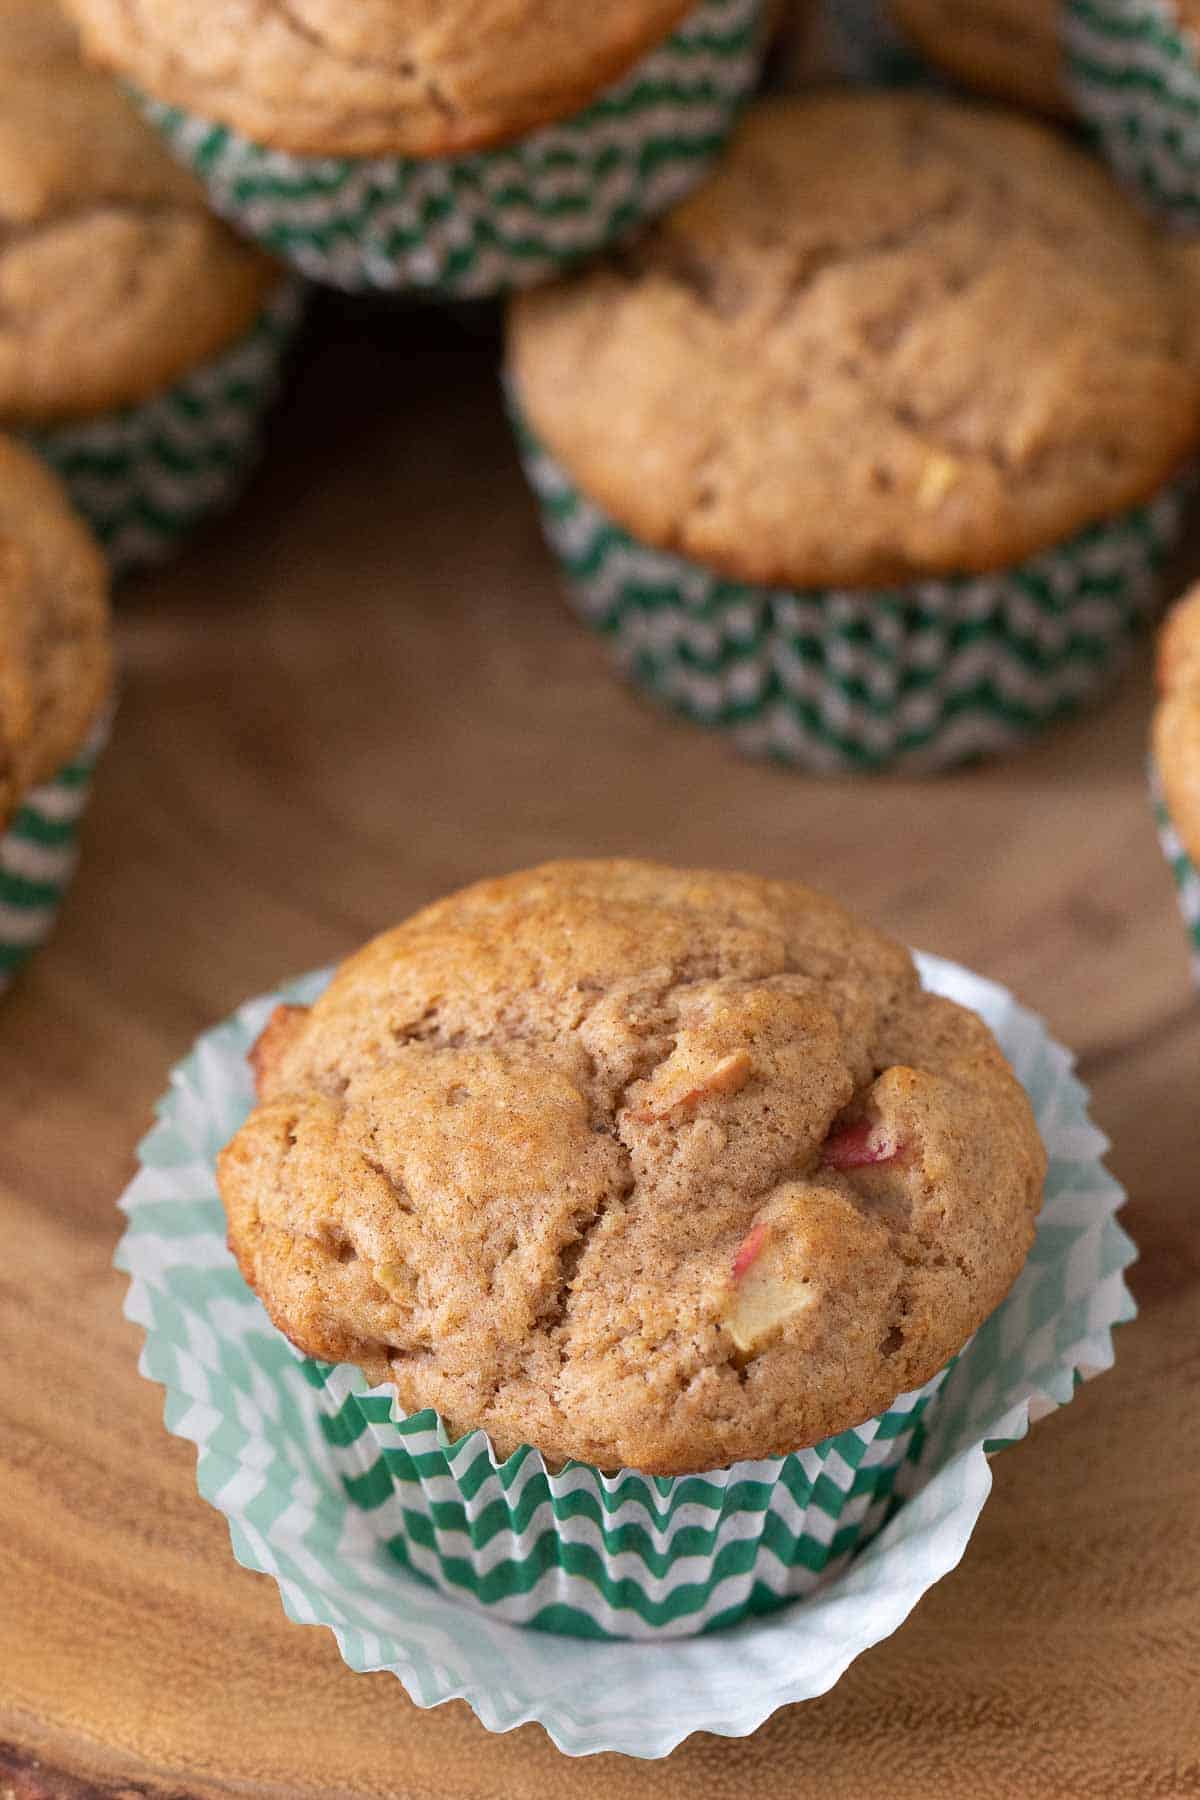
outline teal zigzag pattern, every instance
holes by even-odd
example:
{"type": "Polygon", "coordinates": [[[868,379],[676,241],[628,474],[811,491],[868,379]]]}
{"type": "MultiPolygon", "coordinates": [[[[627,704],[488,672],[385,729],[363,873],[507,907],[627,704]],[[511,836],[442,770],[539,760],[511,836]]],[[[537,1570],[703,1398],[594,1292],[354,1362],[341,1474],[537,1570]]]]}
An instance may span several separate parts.
{"type": "Polygon", "coordinates": [[[762,0],[703,0],[673,35],[582,112],[498,149],[450,158],[322,158],[293,156],[256,145],[228,129],[139,95],[134,96],[180,157],[204,179],[215,207],[315,281],[350,289],[426,290],[468,299],[540,280],[564,265],[615,242],[675,203],[696,183],[720,148],[758,77],[763,53],[762,0]]]}
{"type": "Polygon", "coordinates": [[[331,1456],[350,1502],[375,1516],[375,1526],[396,1562],[453,1595],[514,1623],[584,1637],[664,1638],[714,1630],[781,1605],[835,1574],[885,1520],[903,1463],[919,1448],[923,1415],[946,1377],[946,1369],[916,1393],[900,1397],[886,1413],[800,1454],[668,1481],[625,1470],[610,1476],[577,1462],[555,1472],[528,1446],[499,1463],[482,1431],[452,1442],[434,1412],[398,1417],[389,1391],[366,1392],[356,1370],[308,1363],[305,1370],[333,1407],[321,1420],[331,1456]]]}
{"type": "Polygon", "coordinates": [[[1064,23],[1068,78],[1075,105],[1094,131],[1118,175],[1178,229],[1200,231],[1200,46],[1182,30],[1170,7],[1161,0],[1067,0],[1064,23]]]}
{"type": "Polygon", "coordinates": [[[29,433],[29,441],[62,477],[78,510],[90,523],[116,575],[163,559],[200,520],[233,502],[259,455],[262,421],[278,390],[281,364],[302,312],[302,286],[290,278],[281,285],[249,333],[225,352],[194,369],[166,391],[142,403],[89,420],[64,423],[29,433]]]}
{"type": "Polygon", "coordinates": [[[887,590],[773,590],[729,581],[697,564],[639,543],[588,500],[518,420],[517,432],[525,469],[540,502],[545,533],[564,566],[575,611],[609,639],[619,664],[635,681],[697,722],[729,729],[742,747],[820,772],[867,771],[888,766],[933,770],[1017,745],[1100,689],[1111,678],[1157,598],[1157,571],[1179,532],[1184,484],[1170,488],[1152,503],[1085,530],[1069,542],[995,575],[925,581],[887,590]]]}
{"type": "Polygon", "coordinates": [[[1160,845],[1173,875],[1180,910],[1187,928],[1192,948],[1192,966],[1195,979],[1200,985],[1200,873],[1188,853],[1167,810],[1157,769],[1151,764],[1150,782],[1160,845]]]}
{"type": "Polygon", "coordinates": [[[27,958],[49,936],[76,865],[79,824],[86,807],[94,767],[107,735],[107,720],[95,729],[84,747],[54,778],[28,793],[6,829],[0,835],[0,994],[8,987],[27,958]]]}
{"type": "MultiPolygon", "coordinates": [[[[390,1400],[353,1373],[307,1366],[272,1328],[227,1251],[214,1159],[253,1103],[246,1053],[278,998],[310,1004],[328,980],[320,973],[247,1005],[201,1040],[173,1073],[154,1128],[139,1150],[140,1172],[121,1203],[128,1221],[116,1261],[131,1276],[125,1311],[145,1332],[141,1372],[164,1387],[167,1429],[197,1445],[199,1492],[226,1515],[238,1561],[273,1578],[291,1619],[328,1626],[352,1669],[389,1669],[421,1707],[465,1697],[489,1730],[539,1719],[563,1750],[662,1755],[694,1729],[742,1736],[779,1706],[825,1692],[855,1656],[897,1627],[920,1596],[959,1560],[989,1489],[986,1448],[1023,1436],[1030,1419],[1070,1400],[1079,1381],[1112,1364],[1112,1326],[1134,1312],[1122,1274],[1134,1251],[1111,1217],[1123,1195],[1100,1161],[1104,1147],[1067,1056],[1003,990],[947,963],[920,958],[925,985],[977,1009],[996,1032],[1031,1100],[1051,1157],[1045,1203],[1030,1261],[1008,1298],[966,1347],[916,1432],[876,1535],[795,1605],[743,1617],[735,1639],[656,1634],[636,1650],[605,1640],[605,1613],[597,1611],[593,1636],[512,1629],[492,1605],[463,1605],[458,1594],[414,1577],[393,1543],[392,1474],[377,1474],[390,1400]]],[[[400,1446],[409,1459],[430,1459],[409,1494],[405,1545],[437,1538],[445,1505],[464,1514],[463,1559],[502,1557],[508,1526],[481,1501],[496,1478],[523,1521],[541,1505],[559,1527],[529,1451],[496,1468],[471,1439],[452,1445],[428,1414],[412,1420],[400,1446]]],[[[661,1556],[671,1504],[695,1497],[646,1479],[627,1497],[619,1477],[592,1485],[564,1482],[561,1527],[585,1545],[611,1526],[676,1581],[711,1563],[718,1512],[710,1478],[700,1480],[695,1536],[680,1538],[677,1516],[669,1568],[661,1556]]],[[[742,1506],[757,1532],[761,1496],[754,1476],[727,1492],[718,1528],[737,1556],[742,1506]]],[[[818,1484],[830,1465],[801,1453],[796,1479],[818,1484]]],[[[871,1450],[868,1445],[848,1478],[853,1487],[871,1450]]]]}

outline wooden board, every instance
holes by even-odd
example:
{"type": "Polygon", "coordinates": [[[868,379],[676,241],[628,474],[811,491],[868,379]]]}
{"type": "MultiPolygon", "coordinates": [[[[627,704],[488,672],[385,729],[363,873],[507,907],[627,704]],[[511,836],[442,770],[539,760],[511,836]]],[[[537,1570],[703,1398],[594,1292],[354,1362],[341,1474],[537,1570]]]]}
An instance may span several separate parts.
{"type": "Polygon", "coordinates": [[[129,591],[119,625],[126,672],[120,720],[89,821],[85,862],[56,942],[0,1009],[0,1787],[1,1797],[327,1795],[418,1800],[848,1797],[1181,1795],[1200,1792],[1200,1202],[1197,1103],[1200,1010],[1145,795],[1143,757],[1151,685],[1145,656],[1107,707],[1013,760],[936,782],[821,783],[740,760],[713,738],[661,715],[609,677],[603,649],[566,614],[509,446],[494,383],[494,345],[474,325],[330,306],[277,428],[269,467],[240,512],[168,571],[129,591]],[[122,1320],[115,1203],[168,1068],[200,1030],[285,975],[334,959],[420,902],[475,876],[556,854],[618,850],[811,878],[917,945],[946,953],[1014,987],[1079,1051],[1143,1255],[1134,1277],[1142,1317],[1120,1334],[1118,1367],[995,1463],[996,1489],[961,1567],[824,1699],[779,1714],[749,1741],[694,1738],[666,1762],[561,1758],[537,1726],[491,1738],[461,1703],[421,1714],[391,1677],[350,1674],[327,1633],[286,1622],[273,1584],[234,1565],[223,1520],[196,1496],[192,1450],[162,1429],[160,1391],[136,1375],[139,1334],[122,1320]]]}

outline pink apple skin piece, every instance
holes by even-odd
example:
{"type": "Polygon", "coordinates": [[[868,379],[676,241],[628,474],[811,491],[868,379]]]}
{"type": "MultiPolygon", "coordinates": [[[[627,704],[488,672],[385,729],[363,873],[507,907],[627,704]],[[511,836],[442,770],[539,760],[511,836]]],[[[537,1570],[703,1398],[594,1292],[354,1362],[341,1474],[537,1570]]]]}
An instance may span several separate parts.
{"type": "Polygon", "coordinates": [[[742,1279],[761,1253],[769,1232],[769,1226],[763,1221],[752,1226],[735,1255],[732,1267],[732,1277],[735,1284],[742,1279]]]}
{"type": "Polygon", "coordinates": [[[632,1112],[630,1116],[640,1123],[653,1123],[679,1109],[693,1107],[710,1096],[735,1094],[746,1084],[752,1069],[752,1061],[747,1051],[741,1050],[724,1057],[690,1087],[632,1112]]]}
{"type": "Polygon", "coordinates": [[[821,1151],[821,1159],[826,1166],[843,1171],[887,1163],[897,1159],[901,1154],[902,1146],[898,1139],[877,1123],[865,1120],[835,1130],[827,1137],[821,1151]]]}

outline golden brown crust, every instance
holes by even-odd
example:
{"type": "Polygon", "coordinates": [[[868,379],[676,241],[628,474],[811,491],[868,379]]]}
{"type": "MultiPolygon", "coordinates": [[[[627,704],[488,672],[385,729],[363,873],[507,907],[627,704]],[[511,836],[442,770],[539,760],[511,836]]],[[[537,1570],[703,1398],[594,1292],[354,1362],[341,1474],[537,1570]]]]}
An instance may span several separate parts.
{"type": "Polygon", "coordinates": [[[890,10],[897,24],[932,62],[965,84],[993,96],[1057,116],[1070,116],[1072,110],[1064,89],[1060,32],[1061,0],[922,0],[890,0],[890,10]]]}
{"type": "Polygon", "coordinates": [[[1153,723],[1153,752],[1169,815],[1192,861],[1200,866],[1200,583],[1195,584],[1170,612],[1159,636],[1157,665],[1160,696],[1153,723]]]}
{"type": "Polygon", "coordinates": [[[442,156],[495,145],[580,110],[676,28],[695,0],[613,0],[583,8],[574,0],[209,0],[200,32],[192,0],[68,0],[91,58],[133,79],[155,96],[231,126],[256,142],[299,154],[442,156]]]}
{"type": "Polygon", "coordinates": [[[260,1103],[219,1159],[220,1186],[237,1261],[279,1327],[310,1355],[359,1362],[373,1379],[391,1378],[406,1411],[434,1405],[455,1432],[483,1426],[503,1454],[529,1440],[550,1457],[673,1474],[789,1451],[864,1420],[936,1372],[1002,1298],[1026,1258],[1046,1165],[1028,1103],[987,1030],[974,1015],[922,992],[908,954],[801,885],[630,862],[559,863],[470,888],[422,912],[351,957],[309,1014],[276,1014],[259,1046],[260,1103]]]}
{"type": "Polygon", "coordinates": [[[174,159],[107,77],[81,67],[69,32],[47,0],[0,0],[0,420],[14,426],[85,417],[142,401],[234,342],[249,328],[279,276],[275,263],[240,241],[208,211],[201,186],[174,159]]]}
{"type": "Polygon", "coordinates": [[[716,175],[623,257],[520,297],[510,313],[508,367],[517,398],[533,429],[591,498],[636,537],[747,581],[793,586],[884,585],[913,577],[1005,567],[1149,497],[1184,461],[1200,430],[1200,383],[1192,353],[1193,285],[1102,168],[1045,128],[1016,116],[921,95],[837,95],[774,100],[751,113],[716,175]]]}
{"type": "Polygon", "coordinates": [[[112,679],[107,568],[85,525],[75,515],[58,480],[28,450],[0,436],[0,832],[29,790],[57,773],[79,749],[105,704],[112,679]]]}

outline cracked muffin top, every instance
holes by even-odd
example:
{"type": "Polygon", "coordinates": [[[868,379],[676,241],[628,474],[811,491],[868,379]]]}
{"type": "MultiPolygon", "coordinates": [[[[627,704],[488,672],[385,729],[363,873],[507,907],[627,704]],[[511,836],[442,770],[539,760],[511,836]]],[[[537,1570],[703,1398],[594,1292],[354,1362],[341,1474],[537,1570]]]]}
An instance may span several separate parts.
{"type": "Polygon", "coordinates": [[[908,952],[802,885],[620,860],[555,864],[476,885],[424,910],[348,959],[313,1008],[279,1007],[253,1051],[259,1102],[218,1162],[231,1248],[274,1321],[304,1352],[392,1381],[406,1413],[435,1406],[453,1434],[482,1426],[503,1456],[528,1441],[548,1457],[671,1475],[789,1452],[865,1420],[937,1372],[1004,1296],[1025,1260],[1041,1198],[1046,1160],[1028,1103],[988,1030],[974,1014],[922,991],[908,952]]]}
{"type": "Polygon", "coordinates": [[[1153,721],[1153,753],[1169,815],[1193,863],[1200,864],[1200,583],[1194,584],[1169,614],[1159,636],[1157,666],[1160,697],[1153,721]]]}
{"type": "Polygon", "coordinates": [[[966,84],[1003,99],[1055,114],[1071,113],[1063,82],[1061,38],[1062,0],[974,0],[966,7],[961,0],[889,0],[889,9],[896,22],[930,60],[966,84]]]}
{"type": "Polygon", "coordinates": [[[154,96],[229,125],[253,140],[285,151],[323,155],[445,155],[496,144],[579,110],[674,29],[696,0],[609,0],[584,8],[574,0],[209,0],[199,32],[193,0],[68,0],[90,56],[136,81],[154,96]]]}
{"type": "Polygon", "coordinates": [[[0,420],[9,425],[33,425],[92,415],[144,400],[234,341],[250,326],[279,275],[271,260],[243,244],[208,212],[202,189],[142,122],[108,77],[81,66],[70,29],[48,0],[0,0],[0,420]]]}
{"type": "Polygon", "coordinates": [[[26,449],[0,436],[0,833],[32,788],[54,776],[81,747],[105,703],[111,680],[107,567],[86,526],[75,515],[57,478],[26,449]]]}
{"type": "Polygon", "coordinates": [[[746,581],[792,586],[871,585],[1006,566],[1148,497],[1184,462],[1200,431],[1200,378],[1193,352],[1194,283],[1099,165],[1046,128],[1000,111],[924,96],[875,93],[780,99],[751,113],[714,177],[632,249],[575,277],[522,295],[509,312],[509,384],[528,424],[584,492],[635,537],[746,581]]]}

